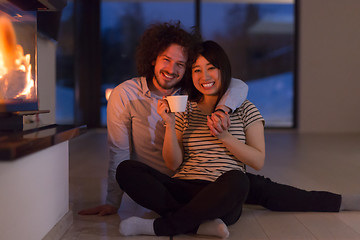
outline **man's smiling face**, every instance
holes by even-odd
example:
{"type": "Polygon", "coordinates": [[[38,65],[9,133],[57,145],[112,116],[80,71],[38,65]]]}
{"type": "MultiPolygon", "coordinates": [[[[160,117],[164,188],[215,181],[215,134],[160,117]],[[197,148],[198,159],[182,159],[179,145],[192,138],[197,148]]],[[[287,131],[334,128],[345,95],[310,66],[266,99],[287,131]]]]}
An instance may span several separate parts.
{"type": "Polygon", "coordinates": [[[158,55],[154,64],[154,76],[152,81],[154,86],[159,90],[170,90],[174,88],[176,84],[180,82],[184,75],[186,68],[187,55],[184,51],[183,47],[177,44],[171,44],[167,49],[158,55]]]}

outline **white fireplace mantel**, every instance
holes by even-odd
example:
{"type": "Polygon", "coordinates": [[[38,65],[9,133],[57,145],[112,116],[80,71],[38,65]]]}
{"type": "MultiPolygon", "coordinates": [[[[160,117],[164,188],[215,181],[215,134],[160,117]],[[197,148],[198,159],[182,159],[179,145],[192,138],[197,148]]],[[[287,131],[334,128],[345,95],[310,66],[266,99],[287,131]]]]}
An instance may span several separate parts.
{"type": "Polygon", "coordinates": [[[74,127],[65,127],[56,126],[38,131],[31,131],[27,133],[21,134],[14,133],[16,137],[9,135],[0,134],[0,190],[1,188],[0,201],[1,210],[0,219],[0,239],[25,239],[29,240],[50,239],[59,239],[72,223],[72,214],[69,208],[69,140],[74,137],[78,136],[84,128],[74,127]],[[53,127],[59,130],[52,131],[53,127]],[[25,149],[26,155],[21,151],[25,149]],[[23,155],[18,158],[16,154],[23,155]]]}

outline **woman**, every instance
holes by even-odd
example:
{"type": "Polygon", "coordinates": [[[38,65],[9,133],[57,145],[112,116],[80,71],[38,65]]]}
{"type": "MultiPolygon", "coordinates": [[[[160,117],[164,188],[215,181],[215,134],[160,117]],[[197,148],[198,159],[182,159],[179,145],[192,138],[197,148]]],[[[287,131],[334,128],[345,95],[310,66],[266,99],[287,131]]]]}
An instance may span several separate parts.
{"type": "Polygon", "coordinates": [[[229,60],[221,47],[213,42],[205,42],[198,58],[192,67],[193,85],[189,90],[190,98],[186,112],[178,114],[175,121],[174,113],[169,113],[169,106],[165,100],[160,100],[158,104],[158,112],[162,117],[166,126],[163,150],[163,155],[167,168],[178,171],[172,178],[164,175],[138,162],[127,161],[119,165],[117,176],[120,186],[132,198],[141,205],[158,213],[162,217],[150,220],[133,217],[125,220],[120,225],[120,232],[125,235],[150,234],[161,236],[170,236],[186,233],[193,233],[213,235],[224,237],[228,236],[227,225],[235,223],[241,215],[242,207],[248,193],[249,185],[245,170],[245,164],[259,170],[263,166],[265,155],[265,147],[263,130],[264,120],[254,105],[247,101],[238,109],[229,115],[217,111],[211,118],[207,115],[213,113],[218,101],[226,91],[231,81],[231,72],[229,60]],[[216,122],[231,122],[230,128],[213,137],[207,124],[216,126],[216,122]],[[127,176],[126,172],[131,172],[132,180],[127,176]],[[141,179],[140,183],[135,183],[136,179],[141,179]]]}

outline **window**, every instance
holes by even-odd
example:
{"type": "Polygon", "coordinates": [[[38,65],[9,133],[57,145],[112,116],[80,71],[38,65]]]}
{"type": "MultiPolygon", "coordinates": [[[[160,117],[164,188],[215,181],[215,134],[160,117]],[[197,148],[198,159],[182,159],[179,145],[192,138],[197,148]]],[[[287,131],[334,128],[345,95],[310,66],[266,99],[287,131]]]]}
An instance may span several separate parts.
{"type": "Polygon", "coordinates": [[[210,39],[219,43],[226,51],[231,61],[233,76],[243,80],[248,84],[249,88],[248,99],[257,106],[264,117],[266,122],[266,127],[293,127],[294,123],[293,115],[294,97],[294,10],[293,4],[260,4],[236,3],[232,2],[204,2],[201,6],[201,29],[204,40],[210,39]]]}
{"type": "MultiPolygon", "coordinates": [[[[256,105],[266,120],[266,127],[278,127],[287,128],[295,126],[294,111],[295,94],[294,90],[295,28],[294,3],[288,3],[253,3],[249,1],[204,1],[200,1],[200,29],[204,39],[217,41],[225,49],[231,61],[234,77],[244,80],[249,86],[248,99],[256,105]]],[[[101,5],[101,45],[102,67],[101,100],[101,125],[106,127],[106,106],[107,102],[105,96],[106,89],[111,89],[126,80],[137,76],[135,61],[135,50],[142,33],[152,23],[179,19],[186,30],[190,30],[195,24],[196,15],[195,1],[110,1],[102,0],[101,5]]],[[[56,118],[57,123],[74,123],[74,29],[73,25],[74,11],[74,3],[70,0],[63,11],[62,22],[59,35],[57,54],[57,95],[56,118]]]]}
{"type": "Polygon", "coordinates": [[[106,89],[114,87],[124,81],[137,76],[136,66],[134,58],[136,47],[143,32],[150,24],[157,22],[163,22],[173,20],[180,20],[182,25],[186,30],[190,30],[194,25],[194,3],[190,1],[174,1],[168,2],[162,1],[158,2],[146,1],[103,1],[101,6],[101,22],[103,75],[102,73],[102,95],[101,122],[104,127],[106,124],[106,100],[105,95],[106,89]]]}

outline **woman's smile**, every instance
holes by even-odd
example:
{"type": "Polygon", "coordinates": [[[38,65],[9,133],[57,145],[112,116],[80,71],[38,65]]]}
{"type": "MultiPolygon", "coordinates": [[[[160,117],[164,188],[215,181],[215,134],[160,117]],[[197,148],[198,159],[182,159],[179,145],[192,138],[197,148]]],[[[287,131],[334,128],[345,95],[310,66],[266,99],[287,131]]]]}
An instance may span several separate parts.
{"type": "Polygon", "coordinates": [[[200,85],[205,89],[210,89],[213,85],[214,87],[215,82],[212,82],[208,83],[204,83],[200,85]]]}
{"type": "Polygon", "coordinates": [[[210,63],[207,59],[200,55],[192,67],[192,73],[193,83],[196,89],[205,95],[217,95],[219,92],[221,85],[221,74],[220,69],[219,69],[210,63]]]}

